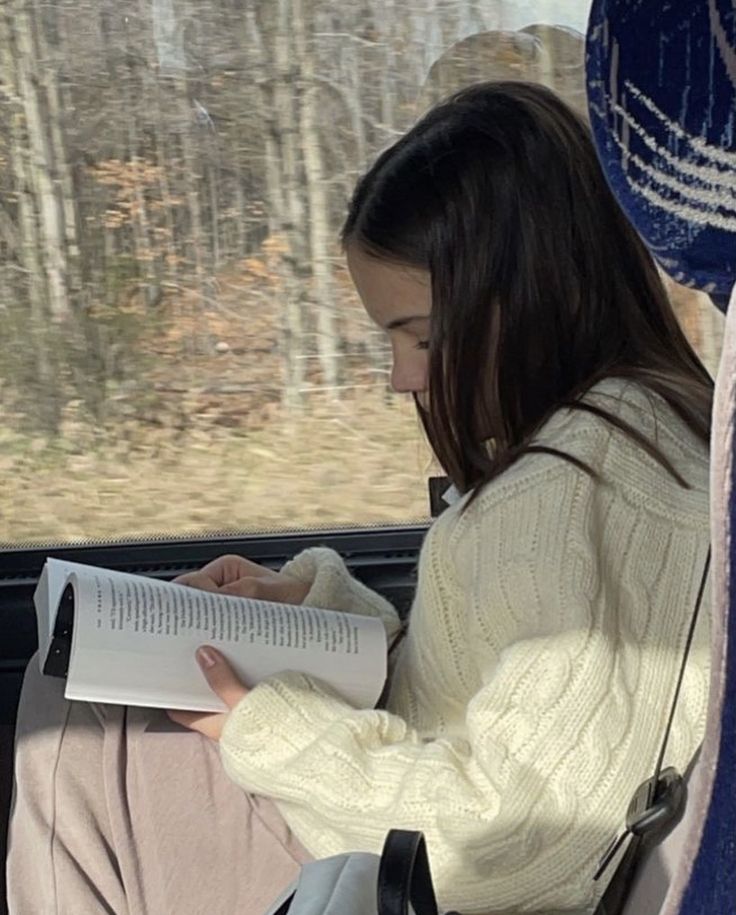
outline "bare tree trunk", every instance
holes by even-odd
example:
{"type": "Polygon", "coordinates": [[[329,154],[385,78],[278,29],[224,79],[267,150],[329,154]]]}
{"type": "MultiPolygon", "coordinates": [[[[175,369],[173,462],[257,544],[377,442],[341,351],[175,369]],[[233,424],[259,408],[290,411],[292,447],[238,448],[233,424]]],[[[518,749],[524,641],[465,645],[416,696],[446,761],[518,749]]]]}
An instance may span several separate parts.
{"type": "Polygon", "coordinates": [[[395,20],[394,0],[385,0],[385,11],[386,21],[390,23],[391,33],[386,38],[384,49],[384,60],[381,69],[381,103],[380,120],[388,137],[395,124],[395,84],[396,74],[393,44],[393,31],[395,20]]]}
{"type": "Polygon", "coordinates": [[[304,328],[305,294],[303,279],[307,257],[304,236],[304,216],[298,156],[298,122],[294,94],[291,37],[291,0],[275,0],[259,10],[264,20],[262,26],[253,16],[250,22],[255,46],[258,50],[263,73],[267,75],[261,83],[262,118],[265,124],[266,181],[268,193],[269,223],[272,235],[280,237],[285,245],[282,261],[285,299],[283,303],[281,330],[284,376],[282,399],[288,410],[297,411],[302,407],[305,376],[304,361],[304,328]],[[267,54],[263,36],[272,36],[273,45],[267,54]]]}
{"type": "MultiPolygon", "coordinates": [[[[125,121],[130,163],[134,170],[135,181],[134,186],[135,210],[132,228],[138,264],[143,276],[146,305],[150,306],[159,301],[161,293],[162,270],[160,252],[156,243],[146,190],[148,184],[146,170],[149,165],[139,124],[141,118],[136,102],[142,91],[152,103],[153,93],[152,79],[147,66],[133,66],[135,43],[127,34],[129,64],[123,78],[126,117],[125,121]]],[[[143,24],[149,20],[148,5],[138,1],[138,21],[143,24]]]]}
{"type": "Polygon", "coordinates": [[[72,169],[62,126],[63,113],[65,109],[64,101],[57,77],[55,63],[51,57],[50,49],[45,37],[42,25],[42,7],[38,0],[33,0],[37,27],[37,46],[40,59],[46,63],[41,70],[41,79],[46,95],[46,102],[49,115],[49,139],[53,157],[54,169],[63,215],[63,227],[66,246],[67,268],[67,290],[73,301],[79,297],[82,291],[81,258],[79,230],[79,221],[72,169]]]}
{"type": "Polygon", "coordinates": [[[25,115],[26,129],[30,151],[30,173],[39,219],[39,231],[43,264],[48,293],[48,302],[51,318],[56,321],[66,320],[71,314],[67,282],[67,258],[63,203],[56,191],[52,145],[47,128],[51,113],[44,109],[36,75],[39,68],[49,64],[43,62],[39,52],[37,37],[41,24],[34,19],[25,0],[12,0],[12,23],[17,66],[17,84],[25,115]]]}
{"type": "Polygon", "coordinates": [[[292,18],[295,54],[301,64],[304,87],[299,115],[309,213],[308,231],[317,325],[317,345],[323,381],[330,399],[339,399],[339,338],[335,308],[335,300],[330,253],[329,197],[324,175],[318,120],[318,89],[316,85],[313,48],[307,33],[302,0],[292,0],[292,18]]]}
{"type": "Polygon", "coordinates": [[[176,223],[172,205],[173,196],[169,179],[170,161],[169,145],[164,127],[164,111],[163,96],[160,79],[151,80],[153,93],[156,100],[157,112],[155,123],[156,149],[156,160],[159,171],[160,196],[163,204],[164,219],[166,232],[165,241],[165,267],[164,274],[177,284],[179,271],[178,264],[176,228],[176,223]]]}
{"type": "Polygon", "coordinates": [[[213,269],[219,268],[221,259],[220,238],[220,217],[218,193],[219,187],[218,170],[216,166],[210,165],[207,169],[207,184],[209,189],[210,207],[210,214],[212,241],[212,253],[213,269]]]}
{"type": "Polygon", "coordinates": [[[12,11],[5,5],[0,16],[0,71],[10,107],[9,130],[10,136],[9,148],[15,200],[15,218],[18,236],[17,254],[18,262],[24,282],[20,306],[29,308],[29,315],[24,317],[23,322],[30,340],[34,363],[34,376],[36,381],[35,408],[34,415],[45,432],[52,433],[57,429],[60,417],[61,394],[54,366],[54,349],[49,344],[48,309],[48,289],[41,260],[42,245],[36,211],[37,201],[32,178],[32,162],[28,144],[23,100],[20,93],[20,80],[18,70],[18,52],[14,41],[12,11]]]}
{"type": "Polygon", "coordinates": [[[234,221],[235,237],[235,258],[241,258],[245,256],[247,248],[247,234],[246,230],[247,220],[246,199],[244,187],[244,178],[240,166],[238,150],[238,159],[234,176],[235,192],[235,205],[234,207],[236,214],[234,221]]]}
{"type": "Polygon", "coordinates": [[[197,285],[203,306],[207,300],[209,293],[206,282],[206,273],[203,258],[205,243],[201,205],[199,195],[199,188],[203,177],[201,173],[196,147],[192,137],[193,125],[193,115],[186,76],[176,77],[178,113],[181,121],[180,136],[185,173],[186,195],[190,221],[190,231],[189,246],[191,263],[193,264],[197,285]]]}
{"type": "Polygon", "coordinates": [[[367,167],[367,147],[366,134],[360,93],[361,83],[356,54],[350,54],[348,65],[350,69],[350,90],[348,95],[350,108],[351,124],[355,145],[355,158],[354,163],[361,172],[367,167]]]}
{"type": "Polygon", "coordinates": [[[303,355],[305,290],[303,284],[305,271],[304,210],[301,192],[297,146],[297,116],[292,79],[292,62],[290,8],[290,0],[278,0],[278,24],[275,36],[274,60],[276,67],[275,102],[281,151],[281,180],[285,194],[285,209],[283,216],[288,242],[291,288],[285,307],[284,341],[288,375],[284,402],[293,409],[302,406],[305,374],[303,355]]]}
{"type": "Polygon", "coordinates": [[[26,281],[32,314],[45,315],[45,290],[42,281],[42,269],[39,258],[40,244],[36,221],[35,202],[26,164],[27,155],[22,102],[19,93],[10,10],[4,6],[0,20],[0,69],[3,85],[9,105],[10,158],[16,207],[16,220],[19,239],[17,256],[26,281]]]}

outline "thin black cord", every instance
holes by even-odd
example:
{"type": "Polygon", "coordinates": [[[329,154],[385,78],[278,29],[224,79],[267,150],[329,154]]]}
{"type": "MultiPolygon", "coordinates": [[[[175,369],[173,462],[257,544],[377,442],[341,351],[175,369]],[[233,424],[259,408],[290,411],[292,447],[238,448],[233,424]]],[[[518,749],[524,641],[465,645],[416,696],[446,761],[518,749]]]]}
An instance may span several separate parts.
{"type": "Polygon", "coordinates": [[[693,639],[710,567],[711,557],[711,548],[709,547],[692,618],[686,640],[681,664],[668,719],[662,743],[656,765],[652,782],[652,796],[649,800],[653,800],[659,781],[664,758],[670,735],[676,709],[680,694],[689,655],[693,639]]]}

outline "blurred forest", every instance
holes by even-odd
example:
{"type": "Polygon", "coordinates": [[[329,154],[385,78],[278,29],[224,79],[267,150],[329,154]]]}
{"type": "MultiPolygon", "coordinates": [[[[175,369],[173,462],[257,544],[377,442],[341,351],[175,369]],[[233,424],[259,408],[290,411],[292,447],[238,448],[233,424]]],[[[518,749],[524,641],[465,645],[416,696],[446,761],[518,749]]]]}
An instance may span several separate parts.
{"type": "MultiPolygon", "coordinates": [[[[341,0],[3,0],[0,13],[0,313],[3,343],[0,365],[0,542],[43,541],[410,519],[426,514],[423,481],[429,460],[410,410],[387,391],[388,357],[384,340],[367,322],[351,290],[336,239],[353,183],[376,152],[398,137],[425,107],[463,84],[486,78],[526,78],[547,83],[583,111],[582,70],[586,0],[341,0]]],[[[703,297],[677,291],[678,314],[713,371],[720,341],[717,317],[703,297]]]]}

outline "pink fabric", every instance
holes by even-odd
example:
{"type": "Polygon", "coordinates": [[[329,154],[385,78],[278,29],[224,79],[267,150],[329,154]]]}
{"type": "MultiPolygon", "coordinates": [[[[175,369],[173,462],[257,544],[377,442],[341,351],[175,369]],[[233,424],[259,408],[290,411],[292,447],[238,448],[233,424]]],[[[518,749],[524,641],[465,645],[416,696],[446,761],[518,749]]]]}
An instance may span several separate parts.
{"type": "Polygon", "coordinates": [[[169,915],[199,915],[260,915],[297,875],[302,862],[311,859],[270,801],[245,794],[224,775],[216,745],[195,733],[180,730],[160,711],[66,702],[63,697],[63,682],[40,676],[36,657],[29,663],[20,704],[16,742],[16,780],[9,839],[8,896],[11,915],[169,915]]]}

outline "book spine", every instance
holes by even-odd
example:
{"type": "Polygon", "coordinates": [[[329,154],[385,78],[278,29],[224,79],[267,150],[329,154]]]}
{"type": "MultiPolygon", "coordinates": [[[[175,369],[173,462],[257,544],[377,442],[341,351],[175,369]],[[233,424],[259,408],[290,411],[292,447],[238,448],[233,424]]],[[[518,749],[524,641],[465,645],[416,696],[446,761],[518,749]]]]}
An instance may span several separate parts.
{"type": "Polygon", "coordinates": [[[61,678],[67,677],[71,651],[74,620],[74,591],[72,586],[68,583],[62,595],[55,620],[54,629],[48,654],[44,663],[43,674],[61,678]]]}

